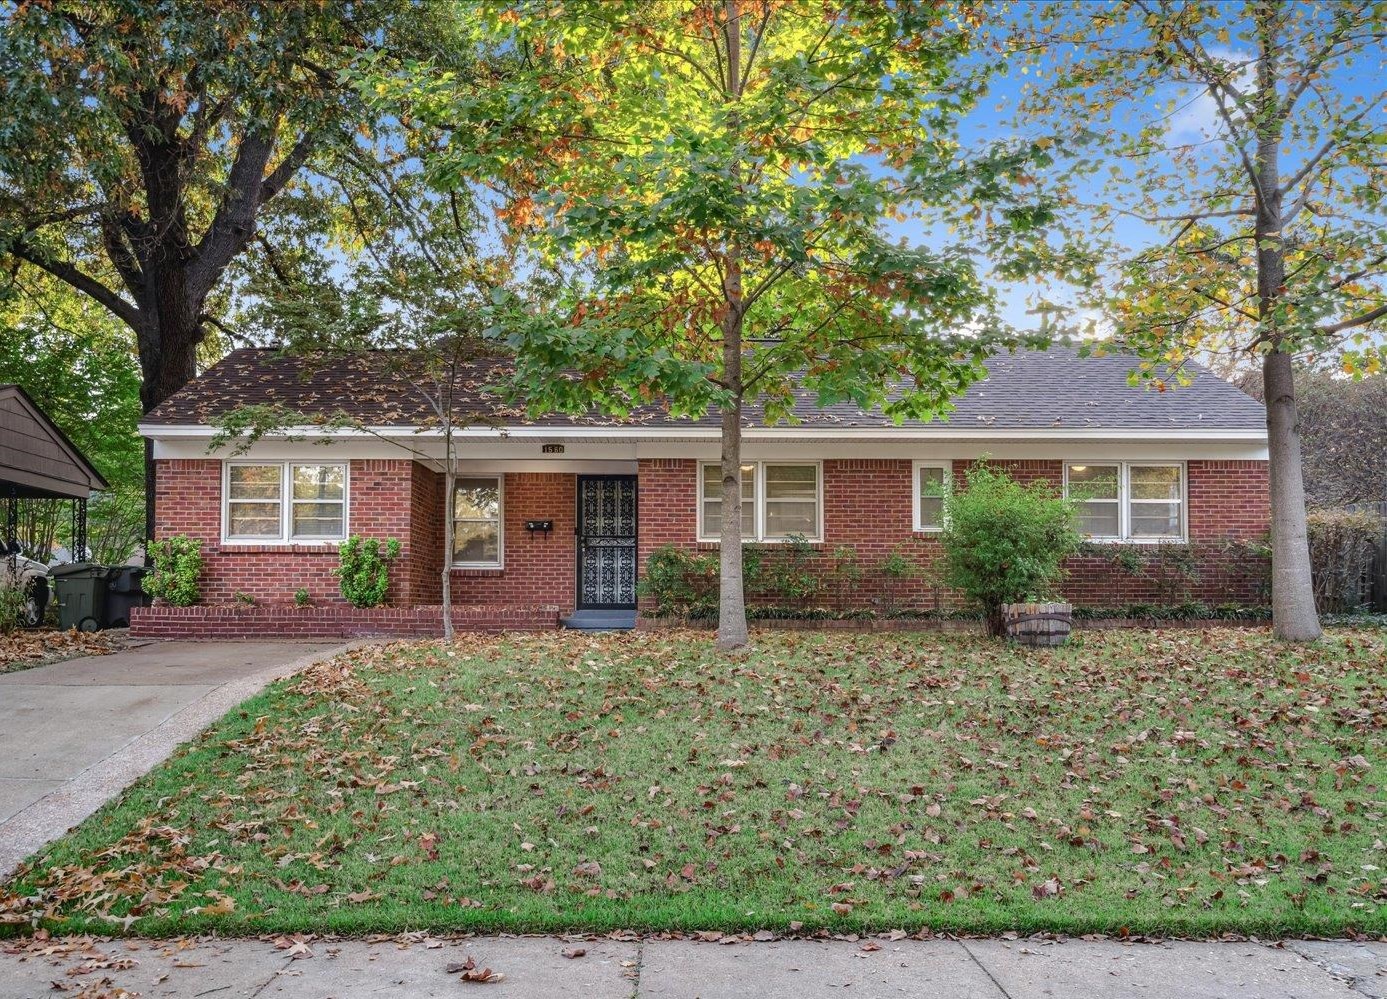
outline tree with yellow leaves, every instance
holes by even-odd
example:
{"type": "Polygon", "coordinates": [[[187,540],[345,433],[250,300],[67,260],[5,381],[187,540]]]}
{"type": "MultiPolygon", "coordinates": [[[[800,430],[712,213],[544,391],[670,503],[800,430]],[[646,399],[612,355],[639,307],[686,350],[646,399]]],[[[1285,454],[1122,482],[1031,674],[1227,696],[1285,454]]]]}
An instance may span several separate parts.
{"type": "Polygon", "coordinates": [[[1272,518],[1274,628],[1283,640],[1313,640],[1321,634],[1312,592],[1293,367],[1297,358],[1333,359],[1353,378],[1381,373],[1387,350],[1381,331],[1387,312],[1387,222],[1382,201],[1387,185],[1384,66],[1387,6],[1365,1],[1305,5],[1272,0],[1231,3],[1128,0],[1112,4],[1038,5],[1010,36],[1015,49],[1037,59],[1044,76],[1023,98],[1024,116],[1048,130],[1061,129],[1072,161],[1070,204],[1092,222],[1092,236],[1114,263],[1083,301],[1105,315],[1116,341],[1145,357],[1139,374],[1161,391],[1179,381],[1179,367],[1199,354],[1233,353],[1260,363],[1267,411],[1272,518]]]}

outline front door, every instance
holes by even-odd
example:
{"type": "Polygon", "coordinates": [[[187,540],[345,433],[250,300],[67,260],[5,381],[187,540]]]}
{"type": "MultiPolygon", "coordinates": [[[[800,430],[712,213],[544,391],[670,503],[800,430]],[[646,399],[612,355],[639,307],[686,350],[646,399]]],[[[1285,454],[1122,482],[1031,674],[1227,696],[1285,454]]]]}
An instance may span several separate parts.
{"type": "Polygon", "coordinates": [[[637,552],[637,480],[635,476],[578,476],[577,500],[578,609],[632,609],[636,607],[637,552]]]}

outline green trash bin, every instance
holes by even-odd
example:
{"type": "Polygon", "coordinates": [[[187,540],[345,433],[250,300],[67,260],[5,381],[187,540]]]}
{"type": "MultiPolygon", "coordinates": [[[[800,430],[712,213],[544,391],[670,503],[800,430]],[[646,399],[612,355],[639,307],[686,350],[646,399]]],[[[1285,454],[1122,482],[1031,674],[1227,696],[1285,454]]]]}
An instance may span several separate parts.
{"type": "Polygon", "coordinates": [[[57,599],[59,624],[63,631],[74,627],[85,632],[93,632],[105,627],[105,602],[110,569],[94,563],[79,562],[50,568],[50,574],[57,599]]]}

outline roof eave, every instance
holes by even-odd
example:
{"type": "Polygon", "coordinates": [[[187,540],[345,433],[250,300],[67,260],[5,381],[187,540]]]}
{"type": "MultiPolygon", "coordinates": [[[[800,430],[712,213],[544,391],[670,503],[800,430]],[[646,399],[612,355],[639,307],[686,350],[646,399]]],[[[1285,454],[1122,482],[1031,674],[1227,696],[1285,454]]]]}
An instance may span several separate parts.
{"type": "MultiPolygon", "coordinates": [[[[796,426],[744,428],[743,440],[762,441],[849,440],[867,441],[1030,440],[1167,440],[1173,438],[1208,442],[1267,443],[1266,429],[1082,427],[1014,428],[1009,427],[961,428],[944,425],[928,427],[833,427],[796,426]]],[[[580,438],[619,441],[699,441],[720,439],[720,428],[698,427],[679,428],[627,426],[524,426],[455,428],[452,435],[459,440],[546,439],[580,438]]],[[[407,438],[442,439],[442,431],[436,427],[386,426],[365,428],[290,427],[264,436],[281,440],[293,438],[334,439],[407,438]]],[[[141,435],[158,440],[212,438],[220,429],[201,424],[139,424],[141,435]]]]}

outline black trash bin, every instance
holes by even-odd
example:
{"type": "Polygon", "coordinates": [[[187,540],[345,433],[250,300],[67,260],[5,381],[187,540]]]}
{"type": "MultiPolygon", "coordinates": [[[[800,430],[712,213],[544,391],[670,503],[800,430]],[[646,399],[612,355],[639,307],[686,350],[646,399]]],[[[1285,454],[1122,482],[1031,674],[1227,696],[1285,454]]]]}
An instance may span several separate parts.
{"type": "Polygon", "coordinates": [[[50,574],[57,600],[60,627],[65,630],[76,627],[79,631],[93,632],[105,626],[105,606],[110,568],[93,563],[79,562],[50,568],[50,574]]]}
{"type": "Polygon", "coordinates": [[[104,627],[129,627],[131,608],[149,606],[153,599],[143,591],[142,582],[147,570],[138,566],[120,566],[111,570],[105,598],[104,627]]]}

